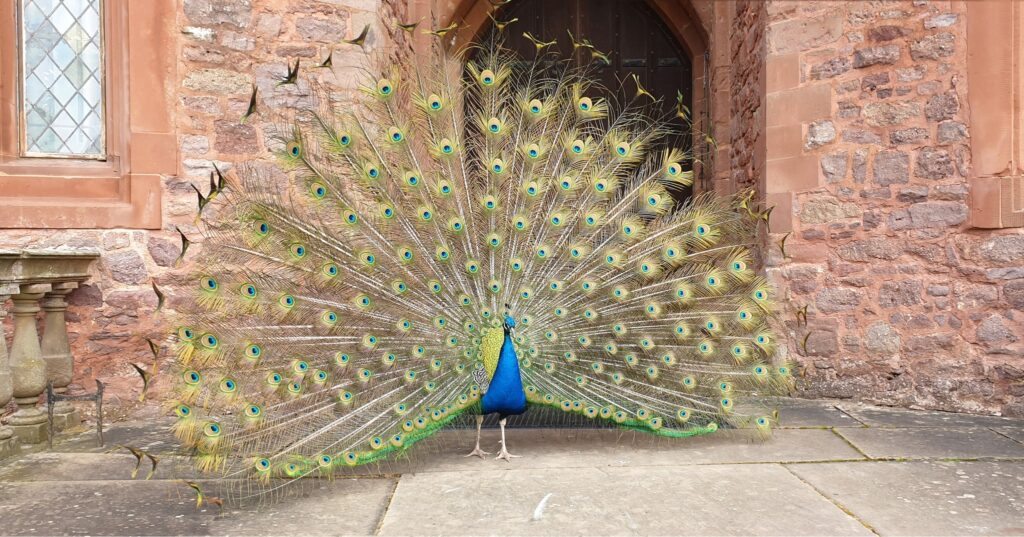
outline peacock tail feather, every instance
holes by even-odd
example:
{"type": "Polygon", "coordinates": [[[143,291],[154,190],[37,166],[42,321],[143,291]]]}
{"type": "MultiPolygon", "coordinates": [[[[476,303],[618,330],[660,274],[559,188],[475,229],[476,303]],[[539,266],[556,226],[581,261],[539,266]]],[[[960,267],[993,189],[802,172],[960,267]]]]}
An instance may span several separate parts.
{"type": "Polygon", "coordinates": [[[772,412],[744,412],[736,399],[784,391],[790,380],[789,367],[773,361],[770,290],[748,250],[757,241],[759,217],[740,198],[702,194],[681,202],[672,194],[693,181],[688,150],[661,147],[677,131],[642,98],[616,104],[590,76],[587,69],[539,48],[537,58],[516,58],[497,38],[417,68],[369,70],[355,107],[314,86],[312,104],[269,128],[278,164],[248,163],[206,209],[203,250],[193,271],[194,296],[174,333],[181,377],[171,408],[179,420],[173,429],[202,469],[263,481],[325,474],[395,456],[465,413],[479,412],[481,392],[471,372],[483,366],[493,376],[502,339],[501,320],[507,311],[517,322],[515,343],[528,402],[660,436],[681,437],[710,432],[724,426],[768,431],[772,412]]]}

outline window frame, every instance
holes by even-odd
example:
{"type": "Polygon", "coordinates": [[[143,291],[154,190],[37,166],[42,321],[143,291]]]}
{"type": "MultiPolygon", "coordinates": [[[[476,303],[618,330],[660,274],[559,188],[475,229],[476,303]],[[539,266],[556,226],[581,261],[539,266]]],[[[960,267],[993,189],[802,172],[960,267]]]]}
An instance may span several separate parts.
{"type": "Polygon", "coordinates": [[[107,159],[21,157],[20,108],[18,94],[20,89],[19,18],[15,1],[0,1],[0,228],[118,228],[159,229],[161,225],[161,175],[175,175],[178,163],[172,99],[176,60],[173,30],[175,0],[105,0],[103,10],[104,52],[104,115],[107,159]]]}

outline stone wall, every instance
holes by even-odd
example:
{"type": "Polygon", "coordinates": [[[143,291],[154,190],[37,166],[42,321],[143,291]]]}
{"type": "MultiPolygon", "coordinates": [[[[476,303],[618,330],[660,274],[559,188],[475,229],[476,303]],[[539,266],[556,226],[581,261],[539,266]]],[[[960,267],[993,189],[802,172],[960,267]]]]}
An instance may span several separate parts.
{"type": "Polygon", "coordinates": [[[779,288],[789,352],[800,364],[801,390],[805,395],[859,398],[890,404],[1024,416],[1024,236],[1019,229],[991,231],[968,227],[970,162],[965,9],[962,2],[772,2],[768,5],[767,189],[778,214],[773,214],[773,243],[789,231],[784,260],[777,244],[771,245],[769,276],[779,288]],[[797,310],[807,307],[807,324],[797,320],[797,310]]]}
{"type": "Polygon", "coordinates": [[[730,188],[736,191],[748,188],[760,188],[760,180],[764,175],[764,155],[765,133],[764,127],[765,95],[765,31],[767,16],[764,2],[756,0],[737,0],[734,4],[730,30],[729,43],[731,78],[730,76],[729,138],[730,150],[729,156],[730,188]]]}

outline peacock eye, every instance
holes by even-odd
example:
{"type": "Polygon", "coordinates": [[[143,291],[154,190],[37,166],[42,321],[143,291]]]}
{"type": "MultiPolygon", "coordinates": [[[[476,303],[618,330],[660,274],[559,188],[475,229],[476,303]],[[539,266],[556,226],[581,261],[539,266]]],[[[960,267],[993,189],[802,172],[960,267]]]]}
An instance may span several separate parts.
{"type": "Polygon", "coordinates": [[[242,296],[246,298],[253,298],[257,296],[258,292],[255,286],[251,284],[244,284],[240,287],[239,291],[242,296]]]}
{"type": "Polygon", "coordinates": [[[326,195],[326,188],[321,184],[317,183],[313,183],[310,187],[310,191],[313,196],[317,199],[323,199],[326,195]]]}
{"type": "Polygon", "coordinates": [[[388,131],[388,136],[390,141],[394,143],[400,142],[404,140],[404,134],[402,130],[397,127],[391,127],[388,131]]]}
{"type": "Polygon", "coordinates": [[[493,85],[495,81],[495,76],[494,72],[488,69],[481,72],[479,76],[481,83],[487,86],[493,85]]]}
{"type": "Polygon", "coordinates": [[[378,93],[382,96],[388,96],[392,94],[394,89],[393,83],[387,78],[383,78],[377,81],[377,87],[378,93]]]}
{"type": "Polygon", "coordinates": [[[214,278],[210,277],[203,277],[200,282],[202,288],[207,291],[216,291],[218,288],[218,282],[214,278]]]}
{"type": "Polygon", "coordinates": [[[489,119],[487,126],[489,132],[493,134],[499,134],[502,129],[502,121],[496,117],[493,117],[489,119]]]}
{"type": "Polygon", "coordinates": [[[578,105],[579,110],[584,111],[584,112],[588,111],[592,108],[593,104],[592,100],[587,97],[581,97],[578,101],[577,105],[578,105]]]}
{"type": "Polygon", "coordinates": [[[623,157],[628,155],[630,151],[631,147],[629,143],[621,142],[615,145],[615,152],[618,156],[623,157]]]}
{"type": "Polygon", "coordinates": [[[268,234],[270,230],[269,225],[264,221],[256,221],[255,224],[255,229],[258,235],[264,236],[268,234]]]}
{"type": "Polygon", "coordinates": [[[351,144],[351,138],[348,134],[344,134],[339,137],[339,141],[342,146],[347,146],[351,144]]]}
{"type": "Polygon", "coordinates": [[[541,101],[537,99],[534,99],[529,102],[529,109],[531,113],[536,115],[541,113],[543,109],[543,105],[541,101]]]}
{"type": "Polygon", "coordinates": [[[302,147],[300,143],[295,141],[291,141],[286,146],[286,151],[288,155],[294,158],[300,157],[302,153],[302,147]]]}
{"type": "Polygon", "coordinates": [[[427,98],[428,105],[431,110],[437,111],[442,109],[443,105],[440,97],[436,94],[432,94],[427,98]]]}

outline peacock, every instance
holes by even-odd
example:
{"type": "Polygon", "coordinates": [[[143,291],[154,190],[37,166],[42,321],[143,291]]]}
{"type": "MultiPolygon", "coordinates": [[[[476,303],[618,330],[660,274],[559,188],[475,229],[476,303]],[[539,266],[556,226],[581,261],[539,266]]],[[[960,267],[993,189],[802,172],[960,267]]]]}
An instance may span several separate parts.
{"type": "MultiPolygon", "coordinates": [[[[177,418],[173,430],[201,470],[258,483],[323,476],[396,457],[460,418],[476,421],[476,444],[468,456],[489,456],[480,446],[481,423],[491,413],[498,416],[502,439],[495,459],[512,461],[505,439],[506,418],[541,408],[624,429],[675,439],[743,426],[765,435],[778,417],[753,401],[788,390],[791,367],[775,357],[770,290],[752,252],[766,219],[749,194],[680,196],[694,180],[695,159],[671,114],[661,114],[637,78],[622,85],[637,95],[618,99],[594,80],[592,64],[559,56],[536,39],[536,57],[524,58],[510,51],[502,31],[486,39],[447,53],[436,40],[432,59],[367,67],[354,103],[309,81],[309,100],[285,117],[260,118],[255,87],[246,119],[262,122],[275,160],[243,163],[206,198],[201,195],[203,248],[188,264],[190,296],[176,319],[172,336],[179,376],[170,405],[177,418]]],[[[282,82],[296,84],[297,65],[282,82]]]]}

